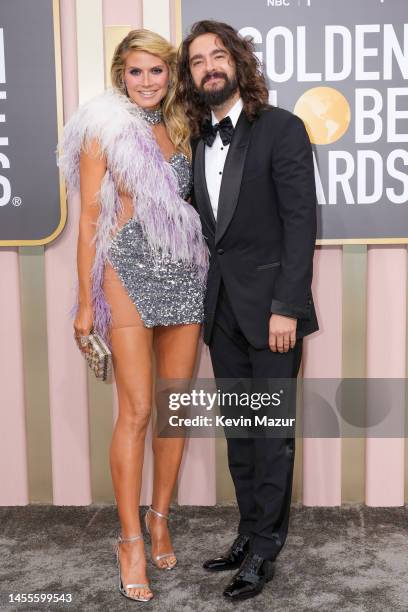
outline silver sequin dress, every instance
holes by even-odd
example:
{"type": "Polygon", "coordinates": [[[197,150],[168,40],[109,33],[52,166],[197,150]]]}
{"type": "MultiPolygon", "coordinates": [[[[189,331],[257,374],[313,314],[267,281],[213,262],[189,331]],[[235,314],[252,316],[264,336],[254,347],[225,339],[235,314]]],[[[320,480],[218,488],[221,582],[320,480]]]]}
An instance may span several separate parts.
{"type": "MultiPolygon", "coordinates": [[[[145,326],[149,327],[193,323],[200,323],[204,320],[203,305],[205,286],[198,276],[194,266],[181,261],[173,262],[168,254],[161,253],[159,258],[154,257],[140,224],[136,218],[130,218],[116,234],[111,243],[108,254],[109,261],[116,271],[132,301],[135,305],[145,326]]],[[[183,153],[175,153],[168,161],[176,173],[178,180],[180,196],[186,200],[190,194],[192,187],[192,169],[188,159],[183,153]]]]}

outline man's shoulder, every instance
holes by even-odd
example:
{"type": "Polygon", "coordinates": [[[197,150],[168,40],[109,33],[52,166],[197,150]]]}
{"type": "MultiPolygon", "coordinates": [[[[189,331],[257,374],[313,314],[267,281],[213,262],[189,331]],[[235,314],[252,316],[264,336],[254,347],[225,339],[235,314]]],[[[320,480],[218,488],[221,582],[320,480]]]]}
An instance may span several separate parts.
{"type": "Polygon", "coordinates": [[[191,136],[190,139],[190,144],[192,152],[192,162],[194,163],[197,146],[199,143],[201,139],[200,136],[191,136]]]}
{"type": "Polygon", "coordinates": [[[195,149],[200,141],[201,140],[201,136],[199,135],[197,136],[190,136],[190,143],[191,147],[195,149]]]}
{"type": "Polygon", "coordinates": [[[301,118],[294,113],[284,108],[272,105],[268,105],[264,108],[263,108],[257,120],[265,124],[280,124],[290,122],[303,122],[301,118]]]}

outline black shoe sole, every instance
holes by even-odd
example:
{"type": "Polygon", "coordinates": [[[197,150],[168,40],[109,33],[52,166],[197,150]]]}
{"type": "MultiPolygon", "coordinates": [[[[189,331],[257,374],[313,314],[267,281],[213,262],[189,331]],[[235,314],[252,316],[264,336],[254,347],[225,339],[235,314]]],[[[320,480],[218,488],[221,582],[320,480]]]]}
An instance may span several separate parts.
{"type": "MultiPolygon", "coordinates": [[[[262,587],[259,591],[250,593],[246,593],[242,595],[233,596],[227,595],[223,593],[224,599],[232,602],[245,600],[248,599],[255,597],[261,593],[264,587],[262,587]]],[[[269,582],[273,579],[274,575],[274,573],[271,574],[273,575],[268,576],[265,581],[265,584],[269,582]]]]}
{"type": "Polygon", "coordinates": [[[207,568],[203,566],[202,566],[204,570],[215,573],[217,572],[230,571],[238,569],[242,563],[241,561],[241,563],[229,566],[230,567],[216,568],[207,568]]]}
{"type": "Polygon", "coordinates": [[[233,603],[237,601],[241,601],[253,598],[260,594],[263,591],[261,590],[255,593],[248,593],[244,595],[232,597],[225,595],[224,596],[224,600],[229,601],[233,603]]]}

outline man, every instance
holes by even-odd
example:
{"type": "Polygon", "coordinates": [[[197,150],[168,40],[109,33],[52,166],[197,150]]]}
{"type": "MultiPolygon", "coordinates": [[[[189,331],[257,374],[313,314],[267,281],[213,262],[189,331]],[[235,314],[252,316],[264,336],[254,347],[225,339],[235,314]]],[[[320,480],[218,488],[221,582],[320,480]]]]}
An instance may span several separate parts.
{"type": "MultiPolygon", "coordinates": [[[[303,337],[318,329],[311,291],[313,257],[316,233],[316,195],[311,143],[302,120],[289,111],[268,105],[268,92],[250,41],[240,37],[232,27],[215,21],[202,21],[195,24],[180,48],[178,97],[185,107],[196,139],[193,143],[194,175],[194,204],[201,217],[203,230],[210,252],[210,265],[205,303],[204,339],[209,347],[216,379],[251,379],[296,378],[300,367],[303,337]]],[[[206,561],[203,567],[210,572],[240,568],[223,592],[231,600],[248,598],[258,594],[273,576],[275,560],[286,539],[291,498],[295,437],[253,437],[227,438],[229,468],[233,479],[240,515],[237,537],[226,554],[206,561]]]]}

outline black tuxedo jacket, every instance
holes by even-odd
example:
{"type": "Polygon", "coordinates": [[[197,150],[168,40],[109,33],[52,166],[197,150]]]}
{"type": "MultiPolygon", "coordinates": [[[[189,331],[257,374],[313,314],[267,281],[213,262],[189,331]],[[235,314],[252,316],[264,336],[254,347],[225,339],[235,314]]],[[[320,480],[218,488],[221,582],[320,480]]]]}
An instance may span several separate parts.
{"type": "Polygon", "coordinates": [[[311,143],[302,120],[291,112],[271,105],[251,123],[242,111],[236,126],[224,167],[218,205],[217,223],[214,218],[206,183],[204,142],[199,138],[193,142],[194,189],[192,203],[200,214],[203,232],[210,250],[210,264],[205,301],[204,341],[209,344],[214,323],[217,299],[222,278],[236,318],[248,342],[256,348],[268,348],[269,320],[272,312],[297,318],[297,339],[318,330],[311,289],[313,261],[316,233],[316,193],[311,143]]]}

